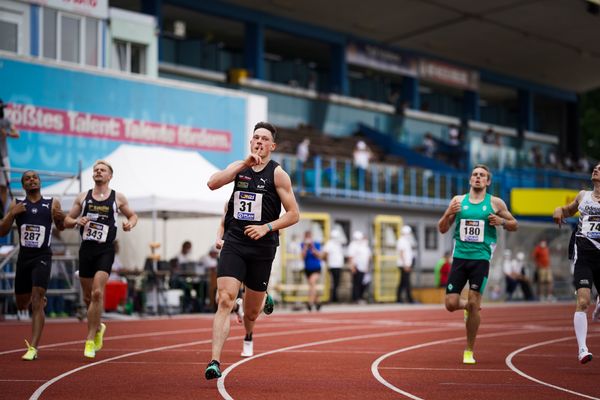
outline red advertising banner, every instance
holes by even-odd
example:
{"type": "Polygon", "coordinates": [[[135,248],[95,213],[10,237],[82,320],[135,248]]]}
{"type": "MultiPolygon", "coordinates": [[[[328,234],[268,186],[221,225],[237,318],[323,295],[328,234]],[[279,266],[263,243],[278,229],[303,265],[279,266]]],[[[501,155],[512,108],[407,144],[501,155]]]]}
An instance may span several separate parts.
{"type": "Polygon", "coordinates": [[[227,152],[231,150],[231,132],[223,131],[179,125],[175,125],[124,118],[107,116],[75,111],[69,111],[46,108],[31,105],[9,104],[5,110],[6,116],[18,130],[104,139],[127,142],[141,143],[215,151],[227,152]]]}

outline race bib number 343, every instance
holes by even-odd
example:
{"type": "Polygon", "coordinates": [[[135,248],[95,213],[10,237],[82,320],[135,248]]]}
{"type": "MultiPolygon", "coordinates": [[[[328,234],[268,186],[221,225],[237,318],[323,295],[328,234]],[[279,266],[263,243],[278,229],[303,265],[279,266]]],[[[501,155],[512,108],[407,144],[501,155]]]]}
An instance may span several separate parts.
{"type": "Polygon", "coordinates": [[[262,211],[262,193],[256,193],[240,191],[236,191],[234,194],[234,206],[233,215],[235,219],[246,221],[261,221],[262,211]]]}
{"type": "Polygon", "coordinates": [[[460,222],[460,240],[464,242],[469,242],[482,243],[484,240],[485,220],[480,220],[462,219],[460,222]]]}
{"type": "Polygon", "coordinates": [[[102,243],[106,242],[109,230],[109,226],[107,225],[91,221],[86,224],[84,228],[82,239],[87,240],[94,241],[102,243]]]}
{"type": "Polygon", "coordinates": [[[588,238],[593,239],[600,239],[600,216],[584,216],[582,223],[582,234],[588,238]]]}
{"type": "Polygon", "coordinates": [[[21,241],[20,245],[23,247],[32,248],[41,248],[44,242],[45,236],[45,226],[40,225],[22,224],[21,227],[20,237],[21,241]]]}

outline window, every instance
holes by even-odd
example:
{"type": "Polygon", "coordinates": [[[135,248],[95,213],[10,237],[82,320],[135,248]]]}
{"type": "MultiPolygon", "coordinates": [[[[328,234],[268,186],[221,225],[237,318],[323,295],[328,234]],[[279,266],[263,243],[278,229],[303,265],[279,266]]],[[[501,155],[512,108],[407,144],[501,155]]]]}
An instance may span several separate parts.
{"type": "Polygon", "coordinates": [[[425,249],[428,250],[437,250],[438,248],[438,230],[436,226],[426,226],[425,229],[425,249]]]}
{"type": "Polygon", "coordinates": [[[43,47],[41,53],[43,57],[92,66],[100,66],[100,37],[99,33],[100,25],[99,20],[94,18],[77,16],[49,8],[44,8],[41,16],[42,26],[40,30],[42,36],[40,41],[43,47]]]}
{"type": "Polygon", "coordinates": [[[147,74],[146,63],[146,56],[147,46],[145,45],[128,42],[119,40],[115,40],[113,44],[113,55],[112,68],[120,71],[141,74],[147,74]]]}
{"type": "Polygon", "coordinates": [[[20,53],[20,43],[19,38],[22,22],[22,15],[16,12],[0,10],[0,50],[8,51],[16,53],[20,53]]]}

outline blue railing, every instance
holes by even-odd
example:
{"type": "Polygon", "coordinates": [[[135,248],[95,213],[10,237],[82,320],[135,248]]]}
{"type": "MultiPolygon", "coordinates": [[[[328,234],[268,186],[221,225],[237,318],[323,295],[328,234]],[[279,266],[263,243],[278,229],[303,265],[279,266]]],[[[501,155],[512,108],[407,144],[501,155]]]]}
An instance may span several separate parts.
{"type": "MultiPolygon", "coordinates": [[[[353,199],[395,204],[446,206],[453,196],[467,192],[469,185],[469,173],[452,171],[444,172],[414,167],[408,167],[385,164],[371,164],[367,170],[355,168],[351,159],[331,158],[316,156],[302,164],[293,154],[273,154],[273,159],[281,164],[291,178],[295,191],[302,196],[306,194],[322,197],[353,199]]],[[[493,175],[492,183],[487,192],[501,197],[508,202],[511,189],[516,187],[582,189],[589,187],[589,176],[536,169],[508,170],[493,175]]]]}

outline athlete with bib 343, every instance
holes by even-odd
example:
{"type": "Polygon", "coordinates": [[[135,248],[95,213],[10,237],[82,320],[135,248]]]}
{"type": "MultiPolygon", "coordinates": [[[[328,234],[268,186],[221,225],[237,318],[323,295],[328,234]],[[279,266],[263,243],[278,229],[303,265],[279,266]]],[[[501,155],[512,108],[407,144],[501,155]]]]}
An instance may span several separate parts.
{"type": "Polygon", "coordinates": [[[496,227],[500,226],[509,231],[517,231],[518,223],[507,208],[503,200],[487,193],[487,189],[491,182],[491,174],[487,166],[479,164],[475,166],[471,173],[469,194],[454,196],[438,224],[439,231],[444,234],[449,230],[452,224],[456,222],[454,234],[455,243],[453,254],[453,260],[446,290],[445,306],[448,311],[464,310],[466,327],[467,345],[463,355],[463,364],[475,364],[473,350],[480,321],[480,308],[482,296],[486,285],[489,272],[490,261],[496,244],[496,227]],[[467,282],[469,283],[468,300],[461,299],[460,294],[467,282]]]}

